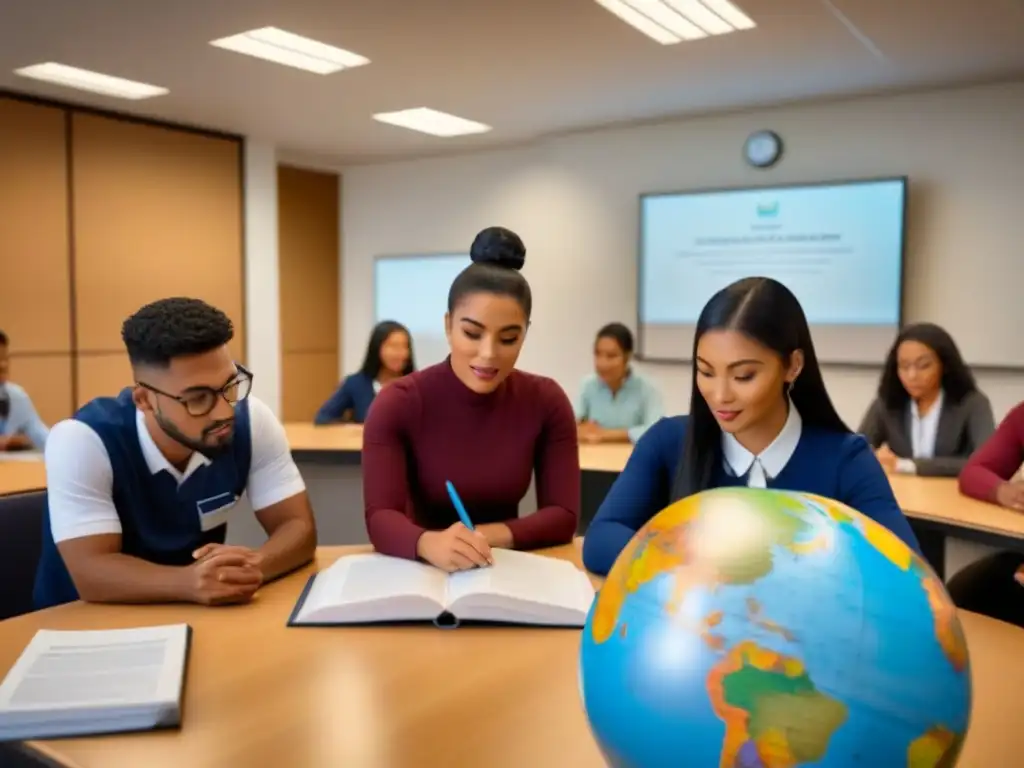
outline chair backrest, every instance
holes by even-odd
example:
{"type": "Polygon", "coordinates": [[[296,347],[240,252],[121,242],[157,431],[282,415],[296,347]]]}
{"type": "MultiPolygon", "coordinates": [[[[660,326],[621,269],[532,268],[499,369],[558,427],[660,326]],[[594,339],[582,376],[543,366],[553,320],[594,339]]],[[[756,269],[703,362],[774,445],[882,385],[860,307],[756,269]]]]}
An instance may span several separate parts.
{"type": "Polygon", "coordinates": [[[32,596],[36,571],[41,556],[43,520],[46,510],[46,490],[0,496],[0,586],[0,620],[14,617],[33,610],[32,596]]]}

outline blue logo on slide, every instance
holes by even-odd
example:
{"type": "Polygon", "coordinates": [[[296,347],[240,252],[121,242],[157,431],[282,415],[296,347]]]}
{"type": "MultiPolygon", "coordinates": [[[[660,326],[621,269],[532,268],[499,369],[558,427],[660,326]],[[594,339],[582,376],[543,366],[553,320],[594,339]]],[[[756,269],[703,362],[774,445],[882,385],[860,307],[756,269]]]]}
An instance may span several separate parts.
{"type": "Polygon", "coordinates": [[[764,218],[777,216],[779,211],[779,204],[777,200],[770,203],[759,203],[757,206],[757,216],[764,218]]]}

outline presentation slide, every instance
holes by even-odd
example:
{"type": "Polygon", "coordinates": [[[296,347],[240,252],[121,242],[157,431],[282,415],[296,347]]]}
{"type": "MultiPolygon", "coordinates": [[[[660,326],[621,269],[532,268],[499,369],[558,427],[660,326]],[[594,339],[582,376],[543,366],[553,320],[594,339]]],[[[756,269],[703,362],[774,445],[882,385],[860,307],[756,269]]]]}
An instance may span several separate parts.
{"type": "Polygon", "coordinates": [[[902,178],[880,180],[645,196],[641,197],[641,237],[639,286],[640,354],[649,359],[688,360],[692,352],[693,334],[700,311],[715,292],[738,279],[754,276],[772,277],[788,286],[798,298],[810,323],[817,353],[822,361],[840,363],[880,363],[897,332],[900,320],[906,181],[902,178]]]}
{"type": "Polygon", "coordinates": [[[469,254],[428,254],[390,257],[379,257],[375,260],[374,277],[374,294],[375,322],[386,320],[398,321],[407,327],[411,333],[416,366],[420,368],[442,361],[447,357],[448,347],[444,330],[444,316],[447,310],[447,297],[450,286],[457,275],[471,263],[469,254]]]}

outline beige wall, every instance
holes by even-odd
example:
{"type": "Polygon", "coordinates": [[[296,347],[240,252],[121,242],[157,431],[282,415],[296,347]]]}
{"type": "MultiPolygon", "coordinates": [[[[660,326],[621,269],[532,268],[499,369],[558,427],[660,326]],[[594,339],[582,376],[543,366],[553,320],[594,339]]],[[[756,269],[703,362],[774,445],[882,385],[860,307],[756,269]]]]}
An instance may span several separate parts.
{"type": "MultiPolygon", "coordinates": [[[[1019,288],[1024,284],[1024,170],[1024,82],[992,86],[801,105],[548,139],[524,148],[441,159],[348,168],[344,171],[343,224],[343,370],[354,370],[373,321],[372,259],[379,254],[465,251],[477,230],[494,223],[514,228],[529,247],[525,273],[534,289],[534,324],[521,361],[524,368],[552,375],[574,396],[581,377],[591,370],[591,335],[606,321],[619,320],[636,325],[637,196],[642,192],[905,174],[911,178],[906,301],[909,319],[928,319],[947,326],[972,362],[1024,361],[1024,311],[1019,288]],[[747,168],[740,157],[743,141],[752,130],[770,127],[782,134],[788,148],[782,164],[767,173],[747,168]]],[[[874,393],[878,370],[827,369],[827,382],[843,416],[855,427],[874,393]]],[[[979,378],[999,417],[1024,396],[1024,373],[981,372],[979,378]]],[[[689,369],[681,364],[643,368],[661,386],[670,412],[686,412],[689,396],[689,369]]]]}

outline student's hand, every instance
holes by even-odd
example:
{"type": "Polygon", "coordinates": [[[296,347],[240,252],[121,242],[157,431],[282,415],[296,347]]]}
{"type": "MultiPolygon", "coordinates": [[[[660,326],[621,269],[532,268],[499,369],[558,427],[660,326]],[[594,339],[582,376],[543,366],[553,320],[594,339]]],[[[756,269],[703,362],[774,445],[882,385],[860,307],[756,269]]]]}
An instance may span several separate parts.
{"type": "Polygon", "coordinates": [[[1015,576],[1015,580],[1024,587],[1024,564],[1017,569],[1015,576]]]}
{"type": "Polygon", "coordinates": [[[483,535],[490,547],[509,549],[514,546],[514,538],[510,529],[505,523],[493,523],[476,526],[476,530],[483,535]]]}
{"type": "Polygon", "coordinates": [[[493,562],[491,550],[485,536],[478,531],[472,531],[465,527],[460,521],[442,531],[428,531],[422,534],[417,543],[417,553],[420,558],[441,569],[450,572],[488,566],[493,562]]]}
{"type": "Polygon", "coordinates": [[[1011,509],[1024,512],[1024,481],[1012,481],[1001,484],[996,491],[996,501],[1002,506],[1011,509]]]}
{"type": "Polygon", "coordinates": [[[211,543],[202,546],[193,552],[193,558],[198,561],[216,553],[234,553],[243,555],[252,566],[259,567],[262,565],[263,557],[261,553],[250,548],[238,545],[232,545],[215,543],[211,543]]]}
{"type": "Polygon", "coordinates": [[[602,427],[594,422],[589,421],[578,424],[578,438],[580,442],[594,444],[601,442],[603,431],[602,427]]]}
{"type": "Polygon", "coordinates": [[[23,434],[14,434],[12,435],[0,436],[0,451],[13,451],[26,450],[31,448],[32,444],[28,437],[23,434]]]}
{"type": "Polygon", "coordinates": [[[898,458],[892,451],[887,444],[882,444],[875,452],[876,457],[884,469],[888,473],[894,473],[896,470],[898,458]]]}
{"type": "Polygon", "coordinates": [[[189,594],[193,602],[208,605],[218,605],[247,602],[261,585],[263,579],[261,570],[251,557],[252,551],[242,547],[230,547],[222,545],[211,545],[218,548],[197,559],[189,568],[190,578],[189,594]]]}

